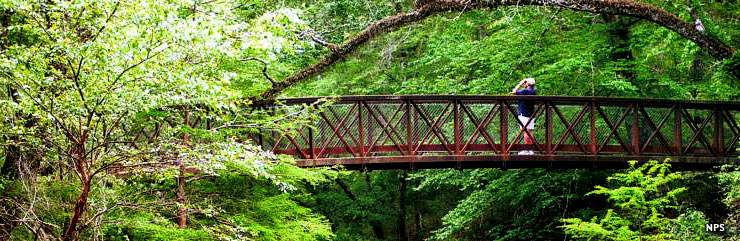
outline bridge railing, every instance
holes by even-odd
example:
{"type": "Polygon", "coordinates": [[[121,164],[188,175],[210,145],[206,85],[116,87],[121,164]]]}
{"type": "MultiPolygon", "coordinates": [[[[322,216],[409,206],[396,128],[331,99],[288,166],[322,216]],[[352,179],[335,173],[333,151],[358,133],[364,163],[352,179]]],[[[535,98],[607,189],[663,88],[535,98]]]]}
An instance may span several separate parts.
{"type": "MultiPolygon", "coordinates": [[[[720,157],[738,157],[737,144],[740,137],[740,102],[718,102],[588,97],[529,96],[461,96],[427,95],[423,96],[350,96],[337,98],[336,103],[326,108],[310,126],[304,126],[287,134],[263,133],[259,141],[275,153],[293,155],[303,159],[344,158],[363,158],[379,156],[514,156],[521,150],[533,150],[535,155],[552,156],[575,155],[720,157]],[[521,123],[517,117],[517,104],[519,100],[533,101],[535,105],[534,122],[535,128],[533,132],[520,128],[528,123],[521,123]],[[524,144],[524,135],[532,136],[533,144],[524,144]]],[[[286,104],[298,106],[315,102],[320,98],[283,99],[286,104]]]]}

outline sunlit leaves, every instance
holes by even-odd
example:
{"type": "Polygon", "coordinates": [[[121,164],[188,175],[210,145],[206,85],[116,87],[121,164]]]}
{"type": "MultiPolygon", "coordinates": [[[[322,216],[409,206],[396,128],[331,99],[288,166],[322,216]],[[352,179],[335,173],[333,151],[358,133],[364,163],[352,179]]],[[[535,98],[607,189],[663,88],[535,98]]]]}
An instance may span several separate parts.
{"type": "MultiPolygon", "coordinates": [[[[14,17],[8,28],[10,34],[21,33],[5,41],[0,62],[0,84],[3,88],[2,111],[2,145],[6,144],[6,135],[23,136],[23,140],[10,143],[40,153],[38,157],[54,175],[77,180],[73,173],[90,174],[93,185],[87,209],[101,214],[85,214],[79,228],[84,231],[88,221],[100,222],[108,211],[116,213],[123,206],[139,208],[136,203],[143,200],[160,204],[147,210],[154,213],[170,212],[167,207],[191,207],[213,218],[234,214],[214,208],[215,201],[173,204],[172,198],[159,197],[173,191],[164,189],[178,173],[172,168],[173,163],[184,163],[197,173],[187,177],[242,175],[269,189],[282,193],[298,190],[304,177],[315,184],[322,181],[322,177],[293,166],[287,161],[261,149],[245,137],[260,127],[278,130],[307,123],[313,107],[277,115],[248,111],[240,100],[261,89],[259,85],[237,85],[243,79],[264,81],[261,74],[252,74],[248,68],[229,68],[242,63],[240,59],[254,55],[274,61],[303,47],[303,42],[294,39],[292,31],[304,28],[300,10],[284,8],[266,12],[264,17],[248,22],[236,15],[232,2],[216,1],[103,0],[54,2],[42,1],[2,2],[4,13],[14,17]],[[183,111],[190,111],[199,118],[221,125],[208,130],[201,127],[181,125],[183,111]],[[137,187],[158,192],[154,193],[129,192],[137,187]],[[125,183],[110,175],[114,173],[133,182],[125,183]],[[112,205],[111,200],[126,201],[125,205],[112,205]],[[137,181],[160,183],[139,186],[137,181]],[[156,125],[156,131],[138,132],[156,125]],[[71,154],[82,149],[84,154],[71,154]],[[259,38],[249,38],[255,32],[259,38]]],[[[304,214],[315,221],[306,232],[321,231],[320,237],[329,237],[332,233],[318,215],[304,214]]],[[[74,190],[84,184],[73,182],[59,183],[74,190]]],[[[156,223],[163,232],[168,232],[169,221],[156,223]]],[[[135,227],[158,229],[150,224],[134,223],[135,227]]],[[[278,224],[266,223],[267,230],[278,224]]],[[[63,205],[76,203],[65,199],[63,205]]],[[[141,235],[143,239],[160,237],[141,235]]],[[[306,208],[294,212],[308,213],[306,208]]],[[[51,217],[59,214],[46,212],[51,217]]]]}
{"type": "Polygon", "coordinates": [[[623,173],[617,173],[608,178],[611,187],[598,186],[588,195],[606,195],[609,201],[614,203],[616,210],[610,209],[603,218],[599,219],[595,217],[590,221],[584,221],[578,218],[571,218],[563,219],[565,232],[577,238],[615,240],[662,240],[675,238],[669,231],[674,220],[665,216],[666,211],[678,209],[678,201],[677,196],[687,189],[683,187],[671,187],[672,183],[682,177],[680,173],[670,172],[670,165],[666,162],[651,161],[636,167],[637,162],[633,161],[629,170],[623,173]]]}

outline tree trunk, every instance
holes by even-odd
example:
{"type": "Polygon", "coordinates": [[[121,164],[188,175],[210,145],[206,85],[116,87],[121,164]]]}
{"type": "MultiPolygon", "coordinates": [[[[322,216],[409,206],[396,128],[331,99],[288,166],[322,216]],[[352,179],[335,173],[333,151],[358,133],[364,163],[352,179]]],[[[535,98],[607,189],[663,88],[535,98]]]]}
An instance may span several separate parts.
{"type": "Polygon", "coordinates": [[[406,228],[406,198],[407,180],[406,182],[407,175],[407,171],[403,170],[399,176],[399,202],[398,225],[398,239],[401,241],[407,241],[408,239],[406,228]]]}
{"type": "Polygon", "coordinates": [[[79,231],[77,226],[86,210],[87,199],[91,188],[91,182],[88,171],[87,163],[85,159],[83,159],[85,153],[84,144],[84,137],[80,142],[75,149],[74,159],[75,165],[81,181],[82,189],[75,206],[73,215],[71,218],[68,226],[63,237],[63,241],[75,241],[79,240],[79,231]]]}
{"type": "MultiPolygon", "coordinates": [[[[385,239],[385,234],[382,228],[382,224],[376,221],[370,219],[369,223],[374,233],[376,238],[381,240],[385,239]]],[[[348,186],[337,177],[337,178],[334,179],[335,182],[345,194],[346,195],[354,202],[357,202],[356,197],[351,191],[348,186]]],[[[368,186],[369,184],[369,179],[365,179],[368,181],[368,186]]],[[[328,178],[326,174],[324,175],[328,178]]]]}
{"type": "Polygon", "coordinates": [[[350,191],[348,186],[337,177],[338,178],[334,179],[335,183],[340,187],[345,194],[346,195],[353,201],[356,201],[356,196],[350,191]]]}
{"type": "Polygon", "coordinates": [[[185,177],[186,167],[183,160],[179,160],[179,165],[180,173],[178,177],[178,190],[177,194],[178,210],[178,228],[187,228],[187,211],[185,205],[186,200],[185,197],[185,183],[186,179],[185,177]]]}
{"type": "MultiPolygon", "coordinates": [[[[16,145],[8,145],[5,150],[5,160],[2,167],[0,169],[0,175],[6,178],[11,179],[16,179],[18,176],[18,169],[17,165],[20,160],[21,156],[21,152],[20,148],[16,145]]],[[[19,104],[19,100],[17,98],[18,91],[10,86],[7,86],[7,93],[9,97],[14,103],[19,104]]],[[[17,135],[13,135],[9,137],[11,143],[18,143],[21,141],[17,135]]],[[[9,125],[22,118],[21,113],[16,113],[15,118],[11,118],[9,125]]]]}
{"type": "Polygon", "coordinates": [[[80,221],[81,217],[86,210],[86,204],[90,189],[90,181],[86,181],[82,183],[82,191],[78,199],[74,209],[74,212],[64,236],[63,240],[68,241],[74,241],[79,240],[79,230],[77,230],[77,225],[80,221]]]}
{"type": "MultiPolygon", "coordinates": [[[[0,203],[4,208],[4,212],[0,217],[0,241],[5,241],[10,239],[10,235],[19,222],[15,221],[18,210],[18,205],[14,204],[6,194],[0,199],[0,203]]],[[[2,166],[0,169],[0,177],[10,180],[16,180],[19,176],[19,171],[18,164],[21,159],[21,149],[16,145],[8,145],[4,151],[5,159],[2,166]]],[[[13,102],[18,103],[17,95],[17,91],[9,85],[7,87],[7,95],[13,102]]],[[[10,18],[6,13],[2,13],[3,18],[2,23],[4,30],[8,27],[10,18]]],[[[19,137],[15,135],[9,137],[10,143],[19,143],[20,141],[19,137]]],[[[1,35],[0,40],[4,42],[7,38],[6,35],[8,31],[4,31],[1,35]]],[[[16,113],[16,118],[12,118],[8,124],[9,125],[17,119],[21,117],[20,113],[16,113]]],[[[0,48],[3,52],[5,49],[5,43],[0,42],[0,48]]]]}
{"type": "MultiPolygon", "coordinates": [[[[178,210],[178,228],[187,228],[187,214],[185,193],[186,177],[186,165],[185,160],[180,159],[179,162],[178,190],[177,194],[178,210]]],[[[185,113],[185,125],[190,127],[190,113],[189,111],[185,113]]],[[[183,145],[187,145],[190,137],[186,132],[183,136],[183,145]]]]}
{"type": "MultiPolygon", "coordinates": [[[[10,239],[10,235],[15,227],[19,224],[15,221],[18,209],[17,205],[11,201],[11,197],[3,193],[3,195],[0,199],[0,204],[3,208],[3,213],[0,214],[0,241],[5,241],[10,239]]],[[[9,180],[13,180],[17,179],[18,175],[16,164],[20,156],[20,151],[18,147],[12,145],[5,148],[5,160],[2,167],[0,169],[0,177],[5,178],[9,180]]],[[[17,141],[17,138],[11,136],[11,141],[17,141]]]]}
{"type": "Polygon", "coordinates": [[[421,214],[416,206],[416,205],[413,206],[415,207],[414,210],[415,214],[414,215],[414,220],[416,232],[416,237],[414,237],[414,240],[420,240],[422,239],[424,234],[423,231],[423,227],[421,223],[421,214]]]}
{"type": "Polygon", "coordinates": [[[703,61],[703,53],[702,51],[698,51],[694,54],[694,58],[691,65],[689,69],[689,77],[691,81],[703,81],[705,78],[705,67],[703,61]]]}
{"type": "Polygon", "coordinates": [[[620,65],[616,73],[616,74],[629,81],[634,83],[636,75],[633,69],[633,57],[630,44],[630,29],[633,24],[638,22],[622,16],[604,14],[603,17],[605,21],[610,26],[607,30],[609,42],[613,49],[608,56],[612,61],[620,65]]]}
{"type": "MultiPolygon", "coordinates": [[[[18,161],[20,158],[20,148],[14,145],[9,145],[5,150],[5,160],[3,164],[0,168],[0,176],[13,180],[18,177],[17,166],[18,161]]],[[[16,143],[19,141],[16,135],[9,138],[11,143],[16,143]]]]}
{"type": "Polygon", "coordinates": [[[370,223],[374,233],[377,239],[383,240],[385,239],[385,235],[383,230],[381,224],[376,221],[371,221],[370,223]]]}

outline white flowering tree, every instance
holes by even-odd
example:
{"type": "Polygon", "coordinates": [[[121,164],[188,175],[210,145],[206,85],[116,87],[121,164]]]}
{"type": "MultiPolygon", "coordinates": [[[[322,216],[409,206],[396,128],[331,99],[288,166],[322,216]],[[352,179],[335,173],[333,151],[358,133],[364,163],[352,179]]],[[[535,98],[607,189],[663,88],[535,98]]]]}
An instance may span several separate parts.
{"type": "Polygon", "coordinates": [[[4,12],[8,43],[3,45],[0,63],[0,84],[7,92],[7,97],[0,101],[4,145],[11,146],[6,153],[4,166],[24,166],[26,162],[35,162],[34,168],[55,173],[58,179],[73,177],[78,186],[69,217],[63,225],[45,221],[35,215],[33,205],[25,205],[14,214],[31,218],[2,220],[9,227],[24,225],[38,237],[78,240],[82,231],[99,223],[106,212],[126,204],[122,202],[105,202],[98,198],[91,202],[89,197],[102,195],[104,184],[112,169],[155,163],[179,163],[179,172],[171,172],[179,178],[178,205],[178,225],[185,228],[187,216],[184,188],[187,165],[192,165],[206,173],[214,173],[219,170],[239,171],[250,175],[266,177],[286,191],[292,188],[290,184],[280,180],[270,172],[270,164],[279,159],[241,138],[234,138],[261,125],[282,125],[296,119],[305,119],[303,113],[286,118],[258,115],[244,110],[244,99],[270,86],[273,81],[267,66],[282,54],[298,51],[307,45],[292,37],[294,31],[303,27],[296,10],[286,9],[270,12],[255,19],[246,19],[235,13],[235,4],[221,1],[160,0],[40,1],[4,0],[0,3],[4,12]],[[136,131],[158,121],[172,121],[172,127],[161,130],[156,141],[141,143],[135,136],[136,131]],[[192,126],[177,123],[196,115],[222,125],[212,130],[197,130],[192,126]]]}

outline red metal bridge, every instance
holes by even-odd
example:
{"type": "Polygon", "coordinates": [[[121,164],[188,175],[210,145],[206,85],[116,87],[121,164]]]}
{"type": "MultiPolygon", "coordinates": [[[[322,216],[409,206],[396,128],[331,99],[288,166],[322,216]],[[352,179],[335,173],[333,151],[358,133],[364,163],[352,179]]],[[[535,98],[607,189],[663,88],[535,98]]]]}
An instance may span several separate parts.
{"type": "MultiPolygon", "coordinates": [[[[336,101],[322,111],[312,125],[299,128],[290,134],[264,133],[258,138],[262,145],[275,153],[293,155],[299,159],[297,163],[301,167],[342,166],[348,169],[475,168],[484,167],[513,168],[543,167],[548,168],[625,168],[629,159],[642,161],[670,159],[674,166],[681,169],[702,169],[739,160],[737,148],[740,137],[740,102],[688,101],[657,99],[543,96],[491,96],[417,95],[411,96],[343,96],[329,101],[336,101]],[[535,101],[534,132],[521,129],[524,124],[517,119],[517,100],[535,101]],[[523,144],[524,135],[531,135],[534,144],[523,144]],[[535,155],[518,155],[519,150],[533,150],[535,155]]],[[[302,108],[323,99],[317,97],[281,99],[290,108],[302,108]]]]}

